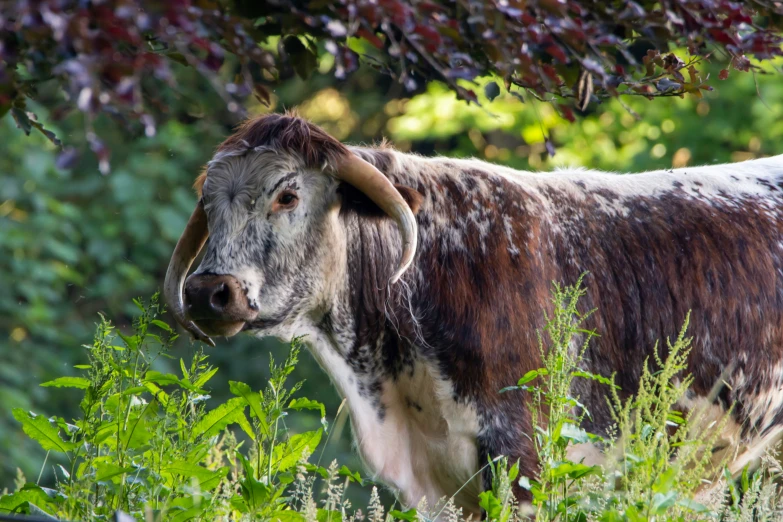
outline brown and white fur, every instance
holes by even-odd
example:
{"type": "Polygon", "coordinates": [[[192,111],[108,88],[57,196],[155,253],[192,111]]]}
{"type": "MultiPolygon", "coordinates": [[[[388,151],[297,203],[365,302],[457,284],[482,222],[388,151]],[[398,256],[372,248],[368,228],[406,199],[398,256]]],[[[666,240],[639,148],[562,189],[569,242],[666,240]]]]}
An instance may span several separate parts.
{"type": "MultiPolygon", "coordinates": [[[[416,212],[419,240],[415,263],[397,284],[388,284],[400,255],[398,229],[362,193],[328,175],[331,161],[342,145],[323,138],[315,127],[295,117],[275,115],[249,121],[221,146],[200,181],[211,235],[198,273],[230,274],[239,280],[258,318],[244,327],[255,336],[305,337],[312,353],[347,402],[359,451],[373,474],[398,492],[405,506],[452,496],[466,512],[479,513],[478,496],[488,477],[477,472],[490,456],[507,455],[528,477],[537,474],[530,413],[523,395],[498,391],[541,364],[536,337],[550,308],[551,281],[571,283],[588,271],[583,309],[598,308],[585,325],[601,334],[585,352],[585,369],[604,376],[616,372],[622,391],[636,391],[643,362],[658,341],[674,334],[690,310],[693,346],[688,369],[695,379],[687,399],[691,405],[706,397],[725,368],[733,368],[713,405],[724,410],[733,403],[734,439],[751,447],[776,442],[783,419],[783,156],[735,164],[621,175],[585,170],[563,170],[550,173],[522,172],[476,160],[422,157],[383,147],[356,147],[349,150],[379,168],[398,188],[416,212]],[[291,211],[274,211],[273,202],[282,189],[296,192],[299,202],[291,211]]],[[[611,423],[603,385],[585,381],[574,392],[591,412],[590,431],[604,434],[611,423]]]]}

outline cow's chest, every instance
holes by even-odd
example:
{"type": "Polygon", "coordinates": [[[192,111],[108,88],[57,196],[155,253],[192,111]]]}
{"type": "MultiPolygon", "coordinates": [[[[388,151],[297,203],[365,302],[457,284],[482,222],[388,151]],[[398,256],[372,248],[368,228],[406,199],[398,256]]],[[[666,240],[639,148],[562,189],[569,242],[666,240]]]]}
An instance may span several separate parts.
{"type": "Polygon", "coordinates": [[[423,497],[427,497],[428,506],[432,507],[443,497],[449,497],[462,488],[454,502],[466,512],[479,512],[477,501],[481,486],[480,476],[475,476],[478,468],[478,455],[477,446],[478,420],[473,406],[454,400],[451,383],[440,378],[426,363],[418,363],[395,379],[385,379],[380,382],[380,393],[373,399],[359,398],[351,408],[353,425],[358,448],[367,466],[378,478],[398,491],[401,501],[410,506],[417,506],[423,497]]]}
{"type": "Polygon", "coordinates": [[[451,383],[441,377],[425,362],[416,362],[396,378],[379,378],[368,373],[357,374],[345,360],[333,349],[319,349],[317,344],[313,354],[328,373],[349,407],[357,447],[367,467],[374,477],[396,490],[401,502],[415,508],[424,496],[431,508],[443,497],[448,498],[460,490],[454,499],[457,506],[463,508],[464,515],[480,512],[477,501],[481,488],[481,476],[476,473],[479,464],[477,444],[478,420],[474,406],[454,400],[451,383]]]}
{"type": "Polygon", "coordinates": [[[452,383],[445,379],[427,362],[419,360],[406,367],[399,376],[382,378],[365,371],[359,374],[335,348],[335,341],[342,341],[311,327],[308,332],[315,342],[310,345],[311,351],[346,401],[350,412],[357,447],[369,471],[379,480],[396,490],[399,498],[406,506],[416,507],[424,496],[431,507],[444,497],[454,496],[455,505],[463,508],[463,515],[479,514],[478,497],[482,487],[479,465],[477,440],[479,421],[474,406],[454,399],[452,383]]]}

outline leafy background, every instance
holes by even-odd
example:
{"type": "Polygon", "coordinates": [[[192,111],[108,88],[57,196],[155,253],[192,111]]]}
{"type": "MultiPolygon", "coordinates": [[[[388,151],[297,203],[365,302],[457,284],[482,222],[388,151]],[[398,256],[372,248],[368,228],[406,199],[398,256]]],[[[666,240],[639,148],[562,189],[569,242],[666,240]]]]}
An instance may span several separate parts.
{"type": "MultiPolygon", "coordinates": [[[[67,373],[86,358],[81,345],[90,341],[100,312],[126,326],[134,312],[131,297],[148,296],[161,286],[170,253],[196,201],[190,185],[216,145],[239,120],[205,78],[186,68],[172,65],[179,89],[162,92],[169,117],[151,137],[142,129],[123,130],[103,114],[89,124],[111,152],[111,171],[102,175],[96,155],[90,152],[85,114],[75,111],[48,125],[69,147],[63,155],[39,132],[26,137],[8,114],[0,122],[0,317],[0,488],[11,485],[17,465],[33,480],[42,469],[44,454],[22,432],[10,413],[13,407],[71,418],[77,404],[67,391],[40,387],[36,384],[67,373]]],[[[731,73],[730,78],[700,97],[658,99],[653,103],[643,98],[605,101],[572,124],[562,119],[549,104],[502,95],[477,107],[458,100],[453,90],[440,83],[430,83],[411,96],[393,80],[364,65],[346,80],[335,79],[333,56],[323,53],[315,73],[306,81],[293,77],[279,84],[271,93],[271,108],[250,102],[246,108],[249,114],[294,107],[343,141],[369,143],[387,136],[398,148],[428,155],[473,156],[523,169],[551,170],[565,165],[625,171],[727,162],[783,153],[783,82],[778,74],[731,73]],[[558,150],[552,158],[546,151],[545,136],[550,135],[558,150]]],[[[212,395],[219,402],[229,397],[228,380],[247,382],[257,389],[265,381],[270,353],[281,359],[283,352],[278,344],[241,337],[221,341],[209,351],[212,362],[220,367],[212,395]]],[[[306,380],[302,395],[325,402],[329,415],[334,415],[341,401],[312,358],[304,355],[294,377],[306,380]]],[[[337,425],[324,455],[359,469],[350,446],[348,430],[337,425]]],[[[57,94],[45,82],[38,86],[41,101],[57,94]]],[[[717,75],[727,64],[703,65],[701,73],[717,75]]],[[[49,115],[43,103],[30,108],[45,122],[49,115]]],[[[186,359],[194,348],[183,338],[178,348],[186,359]]],[[[291,426],[295,430],[313,429],[320,422],[313,415],[309,425],[291,426]]],[[[43,469],[44,478],[51,473],[51,460],[43,469]]],[[[780,60],[764,67],[782,67],[780,60]]]]}

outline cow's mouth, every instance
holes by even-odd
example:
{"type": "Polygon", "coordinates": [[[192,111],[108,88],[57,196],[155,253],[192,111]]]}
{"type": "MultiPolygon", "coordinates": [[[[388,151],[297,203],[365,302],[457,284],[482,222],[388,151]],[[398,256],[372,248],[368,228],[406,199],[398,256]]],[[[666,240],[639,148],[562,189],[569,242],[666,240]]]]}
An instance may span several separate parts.
{"type": "Polygon", "coordinates": [[[284,321],[285,315],[280,317],[258,317],[251,321],[247,321],[242,329],[243,332],[251,332],[268,329],[278,325],[284,321]]]}
{"type": "Polygon", "coordinates": [[[198,319],[193,321],[205,334],[212,336],[217,336],[230,337],[235,335],[246,328],[247,324],[245,321],[231,321],[212,319],[198,319]]]}

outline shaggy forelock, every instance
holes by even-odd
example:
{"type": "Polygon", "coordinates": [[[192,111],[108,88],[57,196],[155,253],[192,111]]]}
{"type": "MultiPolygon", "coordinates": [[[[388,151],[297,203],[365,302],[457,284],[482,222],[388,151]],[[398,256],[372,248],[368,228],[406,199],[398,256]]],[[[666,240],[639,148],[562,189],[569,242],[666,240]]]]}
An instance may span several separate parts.
{"type": "MultiPolygon", "coordinates": [[[[224,157],[244,154],[250,151],[272,151],[300,158],[305,168],[322,169],[334,165],[341,158],[351,153],[347,147],[317,126],[291,113],[285,114],[265,114],[247,120],[238,126],[235,132],[219,145],[212,163],[224,157]]],[[[211,164],[197,179],[194,186],[200,197],[205,180],[211,170],[211,164]]]]}

